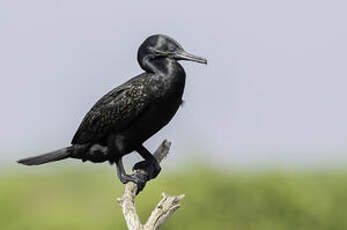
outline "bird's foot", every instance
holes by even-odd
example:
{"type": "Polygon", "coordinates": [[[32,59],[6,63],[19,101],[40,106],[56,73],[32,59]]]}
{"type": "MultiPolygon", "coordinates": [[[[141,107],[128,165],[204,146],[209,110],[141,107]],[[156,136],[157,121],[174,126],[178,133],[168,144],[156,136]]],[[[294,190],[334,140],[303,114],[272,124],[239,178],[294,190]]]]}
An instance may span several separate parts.
{"type": "Polygon", "coordinates": [[[131,181],[132,182],[136,184],[137,184],[138,189],[136,194],[137,194],[144,189],[145,186],[147,181],[148,181],[147,176],[148,175],[140,174],[136,174],[132,175],[123,175],[119,177],[120,181],[124,184],[125,184],[131,181]]]}
{"type": "Polygon", "coordinates": [[[147,161],[142,161],[137,163],[136,163],[133,168],[133,171],[138,170],[143,170],[147,173],[148,177],[148,181],[149,180],[153,179],[157,177],[161,170],[161,169],[160,165],[156,162],[152,162],[154,163],[147,161]]]}

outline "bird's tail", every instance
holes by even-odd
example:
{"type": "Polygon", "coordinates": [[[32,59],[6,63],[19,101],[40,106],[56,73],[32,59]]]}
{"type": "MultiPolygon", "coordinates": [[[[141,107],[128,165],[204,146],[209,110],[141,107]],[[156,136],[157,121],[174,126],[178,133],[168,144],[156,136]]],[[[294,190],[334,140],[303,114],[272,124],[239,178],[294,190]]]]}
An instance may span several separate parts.
{"type": "Polygon", "coordinates": [[[44,154],[36,156],[23,159],[16,161],[19,163],[26,165],[37,165],[44,164],[50,162],[61,160],[69,157],[73,151],[74,150],[73,146],[69,146],[61,149],[44,154]]]}

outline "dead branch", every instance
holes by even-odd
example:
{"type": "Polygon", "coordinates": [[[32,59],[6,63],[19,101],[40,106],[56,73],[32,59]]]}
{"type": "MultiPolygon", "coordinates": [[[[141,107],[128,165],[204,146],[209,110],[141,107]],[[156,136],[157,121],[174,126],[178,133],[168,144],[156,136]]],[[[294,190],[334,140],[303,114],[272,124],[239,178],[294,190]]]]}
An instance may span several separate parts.
{"type": "MultiPolygon", "coordinates": [[[[122,197],[117,199],[118,203],[120,204],[127,226],[129,230],[155,230],[159,229],[162,224],[180,207],[179,201],[183,199],[184,195],[173,196],[169,196],[163,192],[163,197],[152,212],[145,225],[141,224],[136,210],[135,201],[137,189],[137,185],[132,182],[128,182],[125,186],[124,192],[122,197]]],[[[170,147],[171,143],[165,140],[153,154],[159,163],[166,157],[169,152],[170,147]]],[[[142,170],[136,170],[134,174],[141,174],[145,176],[146,172],[142,170]]]]}

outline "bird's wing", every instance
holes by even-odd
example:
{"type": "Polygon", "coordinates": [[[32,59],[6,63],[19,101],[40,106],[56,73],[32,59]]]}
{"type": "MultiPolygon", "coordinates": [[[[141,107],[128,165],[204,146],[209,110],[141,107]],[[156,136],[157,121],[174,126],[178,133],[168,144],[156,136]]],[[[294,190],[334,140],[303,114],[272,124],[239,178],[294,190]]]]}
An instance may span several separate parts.
{"type": "Polygon", "coordinates": [[[114,89],[108,93],[97,102],[85,116],[71,143],[74,144],[82,144],[98,142],[112,132],[120,131],[127,127],[131,123],[141,114],[151,101],[147,92],[147,88],[146,86],[148,82],[146,76],[140,75],[140,77],[135,78],[114,89]]]}

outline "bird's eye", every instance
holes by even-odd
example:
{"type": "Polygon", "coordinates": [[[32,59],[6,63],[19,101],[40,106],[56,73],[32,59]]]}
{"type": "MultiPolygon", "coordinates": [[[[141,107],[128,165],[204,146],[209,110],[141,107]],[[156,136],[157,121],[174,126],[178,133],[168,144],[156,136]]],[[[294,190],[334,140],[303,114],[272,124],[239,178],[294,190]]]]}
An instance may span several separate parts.
{"type": "Polygon", "coordinates": [[[168,49],[169,52],[173,52],[177,49],[173,46],[169,46],[168,49]]]}

